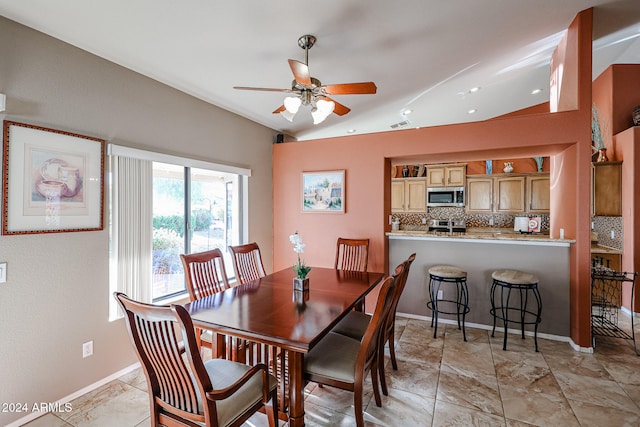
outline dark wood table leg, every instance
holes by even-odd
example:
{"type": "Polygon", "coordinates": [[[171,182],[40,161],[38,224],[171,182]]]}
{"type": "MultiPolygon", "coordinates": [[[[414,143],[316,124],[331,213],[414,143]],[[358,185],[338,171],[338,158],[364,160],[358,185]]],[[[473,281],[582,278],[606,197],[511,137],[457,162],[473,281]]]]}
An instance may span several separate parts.
{"type": "Polygon", "coordinates": [[[301,427],[305,425],[304,420],[304,390],[303,367],[304,355],[303,353],[287,350],[289,382],[289,427],[301,427]]]}

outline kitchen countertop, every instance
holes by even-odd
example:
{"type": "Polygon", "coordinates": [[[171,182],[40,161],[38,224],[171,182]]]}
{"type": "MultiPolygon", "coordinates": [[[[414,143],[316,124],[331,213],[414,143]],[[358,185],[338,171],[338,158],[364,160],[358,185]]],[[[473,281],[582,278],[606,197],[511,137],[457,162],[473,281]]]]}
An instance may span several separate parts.
{"type": "Polygon", "coordinates": [[[447,232],[435,232],[422,229],[406,230],[402,230],[387,232],[386,235],[391,238],[403,238],[420,239],[437,240],[472,241],[482,241],[502,243],[525,244],[537,244],[559,246],[568,246],[576,241],[572,239],[566,239],[550,238],[548,234],[524,234],[516,232],[511,229],[489,228],[468,228],[466,233],[454,232],[450,234],[447,232]]]}
{"type": "Polygon", "coordinates": [[[591,253],[594,254],[622,254],[622,250],[620,250],[604,246],[598,245],[594,243],[592,243],[591,249],[591,253]]]}

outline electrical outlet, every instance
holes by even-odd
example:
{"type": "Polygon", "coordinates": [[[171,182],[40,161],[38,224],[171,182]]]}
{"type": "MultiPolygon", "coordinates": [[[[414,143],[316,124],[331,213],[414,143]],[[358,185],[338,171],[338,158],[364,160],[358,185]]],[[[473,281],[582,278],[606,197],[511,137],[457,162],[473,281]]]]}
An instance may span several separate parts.
{"type": "Polygon", "coordinates": [[[89,341],[84,343],[83,344],[82,350],[83,352],[83,358],[85,358],[91,356],[93,353],[93,341],[89,341]]]}
{"type": "Polygon", "coordinates": [[[438,290],[437,294],[437,298],[438,300],[442,300],[443,298],[443,292],[442,290],[438,290]]]}
{"type": "Polygon", "coordinates": [[[613,230],[611,230],[611,239],[615,239],[615,231],[613,230]]]}
{"type": "Polygon", "coordinates": [[[1,264],[0,262],[0,283],[6,283],[7,279],[7,264],[6,262],[2,262],[1,264]]]}

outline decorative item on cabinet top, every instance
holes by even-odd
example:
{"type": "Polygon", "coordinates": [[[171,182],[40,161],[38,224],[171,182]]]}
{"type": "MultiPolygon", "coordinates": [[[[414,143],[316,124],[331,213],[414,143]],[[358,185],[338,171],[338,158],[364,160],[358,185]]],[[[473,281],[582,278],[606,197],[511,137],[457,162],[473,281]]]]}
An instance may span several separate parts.
{"type": "Polygon", "coordinates": [[[636,106],[632,113],[632,118],[634,126],[640,126],[640,106],[636,106]]]}
{"type": "Polygon", "coordinates": [[[391,165],[391,178],[424,177],[426,170],[426,166],[423,164],[416,164],[414,165],[408,164],[404,165],[391,165]]]}

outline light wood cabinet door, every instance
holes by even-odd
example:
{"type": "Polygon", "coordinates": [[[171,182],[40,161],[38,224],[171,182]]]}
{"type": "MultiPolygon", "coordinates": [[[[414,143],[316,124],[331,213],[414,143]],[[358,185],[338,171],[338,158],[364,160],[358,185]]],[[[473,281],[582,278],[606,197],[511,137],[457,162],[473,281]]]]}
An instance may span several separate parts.
{"type": "Polygon", "coordinates": [[[427,187],[444,187],[446,182],[445,171],[445,167],[435,167],[427,166],[427,187]]]}
{"type": "Polygon", "coordinates": [[[531,175],[526,177],[527,187],[527,208],[529,213],[549,214],[550,210],[550,179],[549,174],[543,174],[539,175],[531,175]]]}
{"type": "Polygon", "coordinates": [[[427,187],[461,187],[465,185],[466,169],[466,165],[438,166],[431,166],[427,165],[427,187]]]}
{"type": "Polygon", "coordinates": [[[452,166],[445,168],[446,182],[445,186],[465,186],[466,166],[452,166]]]}
{"type": "Polygon", "coordinates": [[[391,208],[392,212],[426,212],[426,193],[426,181],[423,179],[408,178],[410,179],[393,179],[391,185],[391,208]]]}
{"type": "Polygon", "coordinates": [[[525,176],[515,176],[513,177],[505,177],[495,178],[494,190],[495,194],[495,207],[494,211],[500,213],[521,213],[525,212],[525,176]]]}
{"type": "Polygon", "coordinates": [[[403,180],[393,180],[391,184],[391,208],[392,212],[404,212],[404,200],[405,196],[404,195],[405,189],[403,180]]]}
{"type": "Polygon", "coordinates": [[[493,186],[494,180],[490,177],[484,177],[480,178],[467,178],[466,195],[466,211],[470,213],[491,213],[493,210],[493,186]]]}
{"type": "Polygon", "coordinates": [[[595,216],[621,216],[622,212],[621,203],[621,162],[600,162],[592,164],[592,214],[595,216]]]}
{"type": "Polygon", "coordinates": [[[426,210],[425,198],[426,182],[423,180],[409,180],[405,182],[405,210],[408,212],[425,212],[426,210]]]}

